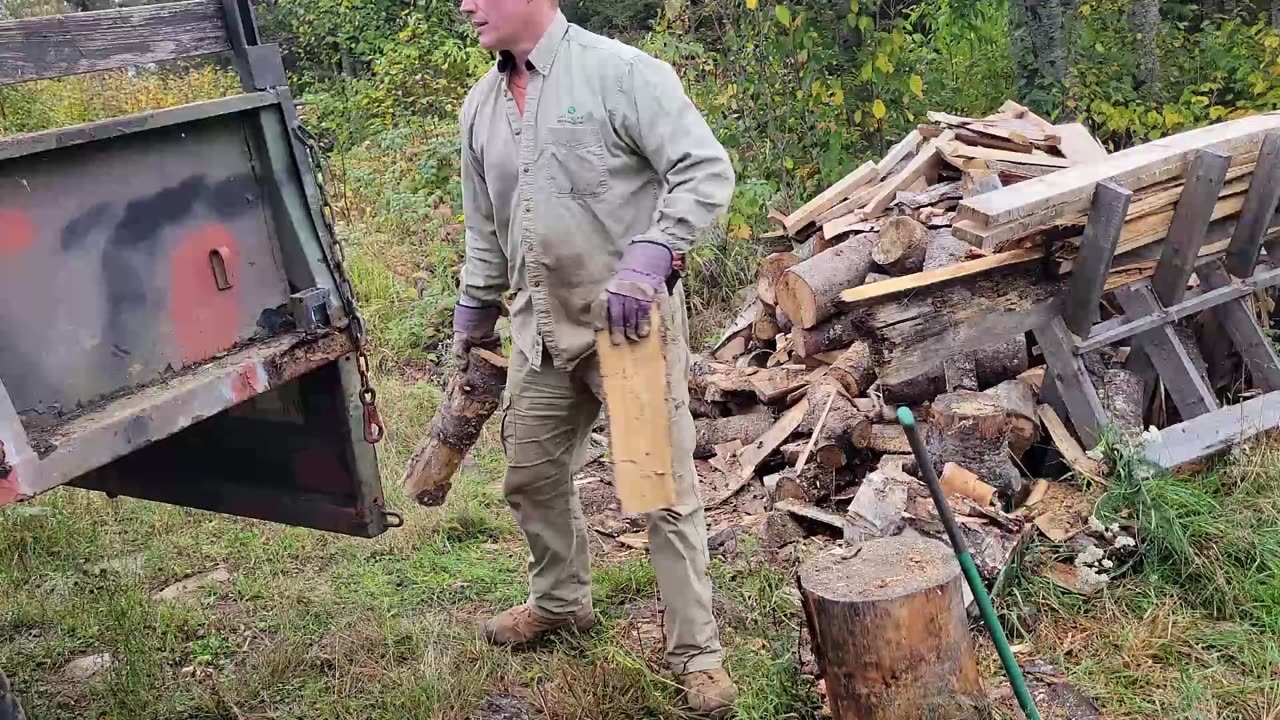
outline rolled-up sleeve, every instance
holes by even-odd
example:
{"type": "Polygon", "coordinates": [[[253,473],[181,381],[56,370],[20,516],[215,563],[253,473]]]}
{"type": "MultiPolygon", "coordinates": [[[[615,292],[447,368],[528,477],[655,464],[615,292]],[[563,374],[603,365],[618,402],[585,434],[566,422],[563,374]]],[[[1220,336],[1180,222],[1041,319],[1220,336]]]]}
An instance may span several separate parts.
{"type": "Polygon", "coordinates": [[[669,64],[648,56],[639,56],[632,62],[619,87],[617,124],[620,135],[649,161],[664,183],[650,229],[631,240],[661,242],[677,252],[686,252],[705,229],[716,222],[729,205],[734,187],[734,172],[729,157],[692,101],[688,98],[676,73],[669,64]]]}
{"type": "Polygon", "coordinates": [[[508,265],[506,256],[497,234],[494,207],[485,178],[483,165],[475,150],[472,136],[475,117],[470,103],[465,103],[460,115],[461,139],[461,173],[465,227],[465,258],[460,276],[460,301],[472,306],[501,305],[502,294],[509,288],[508,265]]]}

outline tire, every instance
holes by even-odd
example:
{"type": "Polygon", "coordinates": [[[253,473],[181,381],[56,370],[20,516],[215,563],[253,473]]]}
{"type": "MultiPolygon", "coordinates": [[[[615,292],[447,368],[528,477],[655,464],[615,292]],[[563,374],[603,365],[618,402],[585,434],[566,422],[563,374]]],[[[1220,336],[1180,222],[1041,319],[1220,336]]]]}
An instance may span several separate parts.
{"type": "Polygon", "coordinates": [[[13,694],[11,686],[6,676],[0,671],[0,720],[25,720],[26,716],[19,704],[17,696],[13,694]]]}

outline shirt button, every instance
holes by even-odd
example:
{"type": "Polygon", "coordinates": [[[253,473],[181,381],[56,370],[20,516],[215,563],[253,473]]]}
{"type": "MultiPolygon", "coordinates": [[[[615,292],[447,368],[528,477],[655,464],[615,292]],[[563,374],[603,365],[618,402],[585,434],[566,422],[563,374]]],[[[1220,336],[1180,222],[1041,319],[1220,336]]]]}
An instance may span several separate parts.
{"type": "Polygon", "coordinates": [[[534,281],[533,283],[533,287],[536,288],[541,288],[542,286],[542,282],[540,281],[534,281]]]}
{"type": "Polygon", "coordinates": [[[519,126],[514,129],[514,134],[518,136],[522,134],[522,130],[519,126]]]}
{"type": "Polygon", "coordinates": [[[522,172],[526,174],[530,173],[530,167],[526,166],[522,168],[522,172]]]}

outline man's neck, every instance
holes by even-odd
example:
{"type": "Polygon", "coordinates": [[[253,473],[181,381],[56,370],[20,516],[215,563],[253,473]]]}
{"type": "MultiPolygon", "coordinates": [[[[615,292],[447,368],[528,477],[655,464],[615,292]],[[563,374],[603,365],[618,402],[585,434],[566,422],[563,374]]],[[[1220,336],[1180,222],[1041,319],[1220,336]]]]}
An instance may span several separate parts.
{"type": "Polygon", "coordinates": [[[555,7],[546,7],[545,11],[530,23],[530,31],[516,47],[510,48],[509,52],[513,55],[518,72],[522,72],[530,55],[548,29],[554,21],[559,10],[555,7]]]}

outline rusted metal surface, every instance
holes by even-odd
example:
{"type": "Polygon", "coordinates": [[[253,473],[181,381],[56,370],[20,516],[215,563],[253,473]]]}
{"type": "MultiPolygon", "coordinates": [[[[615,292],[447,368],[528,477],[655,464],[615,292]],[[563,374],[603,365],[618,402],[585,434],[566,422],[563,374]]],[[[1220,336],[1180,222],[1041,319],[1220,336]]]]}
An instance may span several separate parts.
{"type": "Polygon", "coordinates": [[[60,415],[123,387],[147,383],[174,369],[200,362],[265,332],[258,326],[264,310],[286,305],[290,292],[262,205],[263,192],[255,175],[241,120],[234,116],[222,116],[187,125],[175,126],[64,151],[52,151],[0,162],[0,224],[9,236],[0,246],[0,338],[0,374],[19,413],[37,425],[56,421],[60,415]],[[209,253],[222,252],[233,286],[219,291],[209,253]]]}
{"type": "MultiPolygon", "coordinates": [[[[334,361],[350,352],[351,342],[336,332],[309,338],[290,333],[243,349],[163,381],[122,396],[76,418],[31,435],[31,444],[41,448],[41,452],[7,453],[12,495],[8,501],[28,498],[56,487],[111,461],[142,448],[334,361]]],[[[3,407],[0,403],[0,439],[8,447],[21,447],[3,425],[3,407]]]]}

